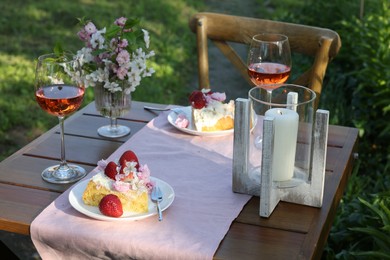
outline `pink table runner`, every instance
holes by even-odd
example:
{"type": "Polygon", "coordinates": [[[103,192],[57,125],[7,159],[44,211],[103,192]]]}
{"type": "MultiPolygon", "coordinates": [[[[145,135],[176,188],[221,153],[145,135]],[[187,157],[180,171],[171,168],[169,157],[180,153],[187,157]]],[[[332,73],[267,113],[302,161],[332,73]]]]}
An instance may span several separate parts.
{"type": "MultiPolygon", "coordinates": [[[[251,196],[232,193],[232,160],[233,136],[215,137],[202,137],[188,135],[177,130],[167,122],[167,113],[161,113],[159,117],[155,118],[111,155],[108,159],[116,159],[126,150],[130,149],[136,152],[141,164],[148,164],[152,175],[170,184],[175,192],[175,199],[172,205],[163,212],[164,220],[159,222],[156,215],[142,220],[121,222],[109,222],[91,219],[72,208],[68,200],[69,190],[63,193],[38,216],[31,225],[31,237],[39,253],[43,259],[70,259],[91,258],[108,259],[112,258],[141,259],[211,259],[228,230],[232,222],[238,215],[251,196]]],[[[87,179],[96,173],[96,169],[87,175],[87,179]]]]}

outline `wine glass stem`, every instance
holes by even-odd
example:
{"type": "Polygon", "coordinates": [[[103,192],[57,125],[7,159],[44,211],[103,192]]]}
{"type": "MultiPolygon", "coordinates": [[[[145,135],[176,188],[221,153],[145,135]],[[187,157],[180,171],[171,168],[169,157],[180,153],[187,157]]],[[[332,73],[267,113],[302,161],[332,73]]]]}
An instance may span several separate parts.
{"type": "MultiPolygon", "coordinates": [[[[267,88],[267,101],[268,103],[272,103],[272,90],[268,90],[267,88]]],[[[271,108],[271,105],[268,107],[271,108]]]]}
{"type": "Polygon", "coordinates": [[[111,130],[115,130],[117,127],[117,118],[114,118],[110,117],[110,124],[111,130]]]}
{"type": "Polygon", "coordinates": [[[65,169],[63,168],[68,168],[68,166],[65,157],[65,150],[64,133],[64,116],[60,116],[58,117],[60,126],[61,145],[61,157],[60,168],[65,169]]]}

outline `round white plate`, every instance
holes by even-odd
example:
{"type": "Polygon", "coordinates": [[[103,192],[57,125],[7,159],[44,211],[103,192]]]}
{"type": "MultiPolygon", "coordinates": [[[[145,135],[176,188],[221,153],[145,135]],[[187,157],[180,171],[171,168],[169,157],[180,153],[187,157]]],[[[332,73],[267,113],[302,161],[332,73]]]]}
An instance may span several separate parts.
{"type": "Polygon", "coordinates": [[[189,121],[189,125],[187,128],[183,128],[179,127],[175,124],[178,114],[177,112],[171,111],[168,115],[168,119],[169,123],[177,129],[181,131],[192,135],[203,136],[221,136],[226,135],[233,134],[234,130],[232,129],[220,131],[206,132],[197,131],[197,130],[193,128],[191,120],[192,116],[191,117],[192,111],[191,106],[186,106],[188,107],[180,107],[179,110],[183,112],[186,116],[189,121]]]}
{"type": "MultiPolygon", "coordinates": [[[[73,208],[83,214],[95,219],[107,221],[131,221],[143,219],[157,214],[157,210],[156,205],[149,197],[149,208],[148,212],[144,213],[125,212],[122,216],[118,218],[106,216],[102,214],[97,206],[89,206],[85,204],[82,199],[82,195],[90,179],[88,179],[79,183],[73,187],[69,194],[69,201],[73,208]]],[[[151,177],[152,181],[160,188],[163,194],[163,200],[160,204],[162,211],[166,209],[171,205],[173,201],[175,196],[173,188],[167,183],[155,177],[151,177]]]]}

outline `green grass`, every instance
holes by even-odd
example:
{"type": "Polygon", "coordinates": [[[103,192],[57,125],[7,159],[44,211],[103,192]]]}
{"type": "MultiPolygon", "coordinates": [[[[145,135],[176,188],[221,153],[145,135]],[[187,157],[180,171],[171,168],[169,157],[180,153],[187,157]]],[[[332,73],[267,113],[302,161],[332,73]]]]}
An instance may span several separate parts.
{"type": "MultiPolygon", "coordinates": [[[[0,161],[40,134],[57,123],[57,119],[47,114],[39,108],[35,101],[33,89],[34,80],[35,60],[41,54],[52,52],[55,44],[59,42],[66,50],[75,51],[81,48],[83,44],[76,35],[79,29],[77,18],[86,17],[94,21],[99,28],[107,26],[120,16],[141,18],[142,26],[150,32],[151,40],[151,48],[157,53],[151,62],[156,72],[153,77],[144,79],[133,95],[133,100],[161,103],[168,103],[185,104],[190,89],[189,82],[195,73],[195,45],[194,34],[188,29],[188,20],[191,15],[202,8],[202,4],[195,0],[166,0],[162,1],[150,0],[139,1],[135,0],[112,1],[108,0],[53,1],[49,0],[37,1],[9,0],[2,0],[0,6],[2,13],[0,21],[0,161]]],[[[93,100],[93,92],[89,88],[85,98],[84,105],[93,100]]]]}

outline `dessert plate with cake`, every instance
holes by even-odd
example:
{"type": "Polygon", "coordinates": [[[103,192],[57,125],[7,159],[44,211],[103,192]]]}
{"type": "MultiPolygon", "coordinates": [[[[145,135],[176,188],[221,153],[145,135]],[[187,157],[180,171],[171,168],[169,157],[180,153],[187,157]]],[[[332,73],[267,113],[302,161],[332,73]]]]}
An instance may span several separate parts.
{"type": "Polygon", "coordinates": [[[190,106],[181,108],[181,112],[173,111],[168,115],[168,119],[169,123],[179,130],[189,134],[203,136],[215,136],[228,135],[233,133],[234,123],[234,101],[232,100],[225,104],[226,97],[225,93],[213,92],[209,89],[199,90],[193,91],[189,98],[190,106]]]}
{"type": "Polygon", "coordinates": [[[171,205],[174,199],[175,195],[173,188],[166,182],[157,178],[150,176],[150,171],[146,164],[142,165],[139,162],[137,157],[133,151],[129,150],[122,154],[118,161],[113,161],[107,162],[103,160],[99,161],[98,165],[101,170],[91,178],[82,181],[73,187],[69,194],[69,199],[71,206],[81,213],[95,219],[109,221],[130,221],[143,219],[157,214],[157,208],[155,203],[151,200],[150,195],[153,187],[158,186],[161,190],[163,195],[163,199],[160,203],[161,210],[163,211],[171,205]]]}

